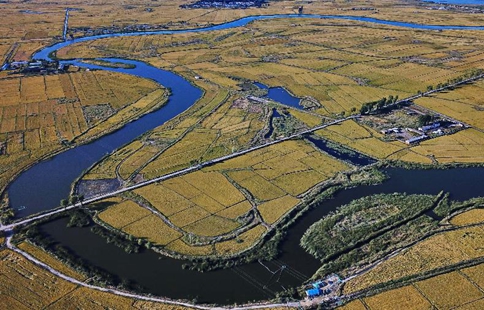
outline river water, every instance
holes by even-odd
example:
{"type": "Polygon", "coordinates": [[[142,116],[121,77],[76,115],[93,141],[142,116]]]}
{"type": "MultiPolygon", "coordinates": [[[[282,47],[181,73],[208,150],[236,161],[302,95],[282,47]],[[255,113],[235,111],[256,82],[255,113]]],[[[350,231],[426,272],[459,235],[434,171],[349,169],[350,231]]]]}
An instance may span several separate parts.
{"type": "MultiPolygon", "coordinates": [[[[387,169],[390,179],[378,186],[364,186],[340,192],[334,199],[325,202],[307,213],[289,229],[287,238],[281,246],[282,255],[276,260],[263,265],[255,263],[227,270],[201,273],[181,269],[183,261],[170,259],[148,251],[138,254],[127,254],[92,233],[87,229],[65,227],[65,220],[57,220],[40,226],[46,233],[94,265],[139,284],[155,294],[172,298],[197,299],[202,302],[230,303],[266,299],[286,287],[299,285],[317,270],[319,262],[299,248],[299,241],[303,233],[310,225],[335,208],[357,198],[377,193],[401,192],[435,194],[442,190],[450,191],[454,199],[462,200],[483,195],[484,168],[460,168],[448,170],[417,170],[387,169]],[[268,272],[278,270],[282,264],[288,267],[279,275],[268,272]]],[[[118,148],[143,133],[158,126],[189,108],[201,95],[201,91],[179,76],[136,61],[116,59],[107,59],[113,62],[122,62],[136,65],[135,69],[112,68],[82,64],[87,67],[132,74],[154,80],[171,89],[172,94],[167,105],[157,111],[146,115],[115,132],[86,145],[78,146],[40,163],[23,173],[9,186],[8,191],[13,208],[27,207],[16,214],[18,218],[57,206],[60,200],[68,195],[71,184],[81,173],[108,153],[118,148]]],[[[484,30],[484,27],[446,26],[424,25],[380,20],[366,17],[306,15],[273,15],[248,17],[224,24],[200,29],[119,34],[82,38],[57,44],[38,52],[33,58],[46,60],[50,53],[73,43],[109,37],[212,31],[242,26],[254,20],[277,18],[321,18],[360,21],[416,29],[439,30],[455,29],[484,30]]]]}
{"type": "Polygon", "coordinates": [[[339,192],[334,198],[323,202],[303,215],[299,220],[288,229],[287,236],[281,246],[281,254],[275,261],[263,263],[272,271],[276,271],[283,265],[287,266],[280,277],[278,273],[274,276],[263,266],[257,262],[234,268],[203,273],[181,269],[185,261],[163,257],[150,251],[137,254],[128,254],[93,233],[87,228],[66,228],[66,218],[41,225],[41,230],[92,264],[122,278],[131,280],[145,288],[148,292],[161,296],[191,300],[195,298],[200,302],[227,304],[262,300],[273,297],[285,287],[298,286],[318,270],[319,262],[300,247],[299,242],[305,231],[315,222],[338,207],[360,197],[381,193],[405,192],[409,194],[436,194],[443,190],[451,193],[451,199],[464,200],[484,195],[484,168],[461,168],[442,170],[407,170],[399,168],[389,168],[384,171],[391,177],[382,184],[371,186],[361,186],[339,192]]]}
{"type": "Polygon", "coordinates": [[[173,118],[192,106],[194,102],[200,98],[202,92],[183,78],[171,72],[159,69],[138,61],[107,58],[106,61],[119,62],[137,66],[133,69],[111,68],[77,62],[66,62],[93,69],[100,69],[130,74],[151,79],[171,90],[171,95],[166,105],[157,111],[147,114],[123,127],[119,130],[87,144],[70,149],[48,160],[40,162],[20,175],[8,188],[8,192],[11,206],[15,209],[17,218],[29,215],[58,206],[61,199],[66,198],[69,194],[71,185],[78,176],[83,172],[106,155],[144,133],[156,127],[173,118]]]}

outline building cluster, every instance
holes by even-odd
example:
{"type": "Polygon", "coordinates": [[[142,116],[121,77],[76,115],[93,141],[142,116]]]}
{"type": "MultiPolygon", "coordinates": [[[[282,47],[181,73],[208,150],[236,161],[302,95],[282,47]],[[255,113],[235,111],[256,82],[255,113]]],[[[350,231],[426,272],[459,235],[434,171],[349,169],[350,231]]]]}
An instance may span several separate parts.
{"type": "Polygon", "coordinates": [[[409,145],[417,143],[430,138],[439,136],[453,132],[457,129],[464,128],[464,124],[458,122],[450,121],[438,121],[417,128],[419,129],[394,127],[392,128],[381,130],[381,133],[387,136],[392,136],[398,140],[405,143],[409,145]]]}
{"type": "Polygon", "coordinates": [[[312,283],[310,288],[305,291],[307,298],[311,298],[310,299],[321,296],[325,296],[330,297],[332,294],[337,292],[341,284],[341,279],[335,273],[322,280],[312,283]]]}
{"type": "Polygon", "coordinates": [[[433,5],[428,7],[429,10],[451,11],[458,12],[462,12],[474,14],[480,14],[484,13],[484,10],[481,5],[477,5],[473,6],[472,5],[468,5],[450,4],[441,3],[439,4],[433,5]]]}
{"type": "Polygon", "coordinates": [[[31,61],[15,61],[6,63],[2,66],[1,70],[5,70],[12,71],[12,73],[22,73],[26,74],[31,73],[38,73],[43,74],[65,72],[69,67],[65,65],[56,61],[47,61],[33,60],[31,61]]]}

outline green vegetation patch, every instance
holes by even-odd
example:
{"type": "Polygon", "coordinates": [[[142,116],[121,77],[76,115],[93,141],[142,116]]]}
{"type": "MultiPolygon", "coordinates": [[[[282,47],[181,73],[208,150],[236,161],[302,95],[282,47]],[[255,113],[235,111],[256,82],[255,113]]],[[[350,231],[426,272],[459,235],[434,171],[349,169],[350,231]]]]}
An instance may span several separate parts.
{"type": "Polygon", "coordinates": [[[301,244],[305,250],[314,256],[322,260],[326,260],[335,257],[363,244],[367,241],[373,239],[386,232],[390,229],[422,215],[426,211],[432,209],[436,198],[430,195],[410,195],[396,193],[392,194],[379,194],[361,198],[341,207],[334,213],[327,216],[310,227],[303,236],[301,240],[301,244]]]}

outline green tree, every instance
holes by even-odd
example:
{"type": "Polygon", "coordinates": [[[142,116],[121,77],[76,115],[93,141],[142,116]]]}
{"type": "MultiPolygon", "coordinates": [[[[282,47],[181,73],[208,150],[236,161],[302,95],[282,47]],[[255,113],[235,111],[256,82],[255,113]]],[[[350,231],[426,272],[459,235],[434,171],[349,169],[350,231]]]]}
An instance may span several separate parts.
{"type": "Polygon", "coordinates": [[[73,205],[77,203],[79,198],[77,195],[73,195],[69,197],[69,204],[73,205]]]}
{"type": "Polygon", "coordinates": [[[68,205],[68,200],[66,199],[61,199],[60,204],[60,206],[64,208],[65,210],[68,205]]]}
{"type": "Polygon", "coordinates": [[[429,124],[432,120],[432,116],[431,116],[427,114],[423,115],[420,115],[418,119],[418,124],[419,126],[423,126],[429,124]]]}

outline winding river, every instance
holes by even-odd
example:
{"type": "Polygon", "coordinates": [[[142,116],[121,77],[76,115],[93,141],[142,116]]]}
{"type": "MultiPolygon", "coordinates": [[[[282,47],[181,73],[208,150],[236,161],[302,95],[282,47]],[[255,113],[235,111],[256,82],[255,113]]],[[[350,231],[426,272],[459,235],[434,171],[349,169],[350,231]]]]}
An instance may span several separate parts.
{"type": "MultiPolygon", "coordinates": [[[[143,133],[160,125],[179,114],[194,104],[201,94],[200,90],[181,77],[171,72],[156,68],[139,61],[110,58],[105,60],[112,62],[120,62],[135,65],[135,69],[115,68],[86,64],[79,61],[73,62],[81,67],[93,68],[130,74],[151,79],[171,89],[172,93],[166,106],[152,113],[146,115],[114,132],[88,144],[77,146],[47,160],[40,162],[21,174],[7,188],[11,206],[16,212],[16,218],[23,217],[58,206],[61,199],[68,197],[72,182],[85,170],[97,162],[104,156],[132,140],[143,133]]],[[[34,59],[50,59],[50,55],[61,48],[77,43],[106,38],[115,37],[149,35],[165,35],[181,33],[214,31],[244,26],[253,21],[280,18],[302,18],[325,19],[347,20],[425,30],[484,30],[484,26],[450,26],[428,25],[383,20],[366,17],[328,15],[289,14],[271,15],[252,16],[221,24],[203,28],[180,30],[108,34],[79,38],[69,41],[61,42],[45,48],[35,54],[34,59]]]]}
{"type": "MultiPolygon", "coordinates": [[[[131,141],[139,135],[160,125],[179,114],[194,104],[201,94],[200,90],[181,77],[171,72],[156,68],[139,61],[110,58],[105,60],[112,62],[122,62],[135,65],[135,69],[113,68],[86,64],[79,61],[73,62],[80,66],[130,74],[151,79],[171,89],[172,93],[166,106],[137,120],[130,123],[114,133],[104,136],[93,142],[75,147],[49,159],[41,162],[19,175],[9,186],[7,190],[10,200],[10,205],[16,212],[16,218],[23,217],[58,206],[61,199],[68,197],[72,182],[86,169],[114,150],[131,141]]],[[[64,47],[77,43],[107,38],[115,37],[149,35],[167,35],[181,33],[214,31],[244,26],[253,21],[281,18],[303,18],[347,20],[425,30],[484,30],[484,26],[452,26],[430,25],[383,20],[367,17],[327,15],[290,14],[270,15],[252,16],[221,24],[203,28],[193,29],[107,34],[79,38],[69,41],[61,42],[45,48],[35,54],[32,58],[49,60],[51,54],[64,47]]]]}
{"type": "MultiPolygon", "coordinates": [[[[299,248],[300,237],[310,225],[335,208],[354,199],[376,193],[386,192],[429,193],[435,194],[442,190],[450,191],[453,198],[462,200],[482,195],[484,180],[484,168],[461,168],[449,170],[419,170],[387,169],[390,179],[378,186],[364,186],[340,192],[336,197],[311,210],[289,229],[288,236],[282,245],[282,253],[278,260],[264,264],[255,263],[235,268],[206,273],[200,273],[181,269],[183,261],[171,259],[146,251],[140,254],[130,255],[111,245],[87,229],[66,227],[63,219],[42,225],[41,229],[58,241],[94,265],[139,284],[151,293],[172,298],[196,299],[205,302],[230,303],[266,299],[273,296],[284,287],[300,285],[317,270],[319,262],[299,248]],[[280,276],[275,276],[268,270],[277,271],[283,265],[288,266],[280,276]]],[[[8,188],[12,208],[18,209],[17,218],[55,207],[61,199],[67,197],[72,183],[83,171],[98,161],[104,156],[142,134],[164,123],[192,106],[201,95],[201,91],[176,74],[134,60],[104,59],[111,62],[120,62],[135,65],[134,69],[111,68],[87,64],[77,61],[72,63],[85,67],[125,73],[152,79],[171,89],[172,93],[165,106],[126,125],[119,130],[88,144],[77,146],[36,165],[21,174],[8,188]]],[[[61,48],[75,43],[111,37],[168,34],[222,30],[246,25],[251,21],[275,18],[311,18],[349,20],[425,30],[484,30],[484,26],[448,26],[426,25],[382,20],[366,17],[315,15],[270,15],[248,17],[223,24],[199,29],[112,34],[81,38],[47,47],[34,55],[35,59],[49,59],[49,55],[61,48]]]]}

